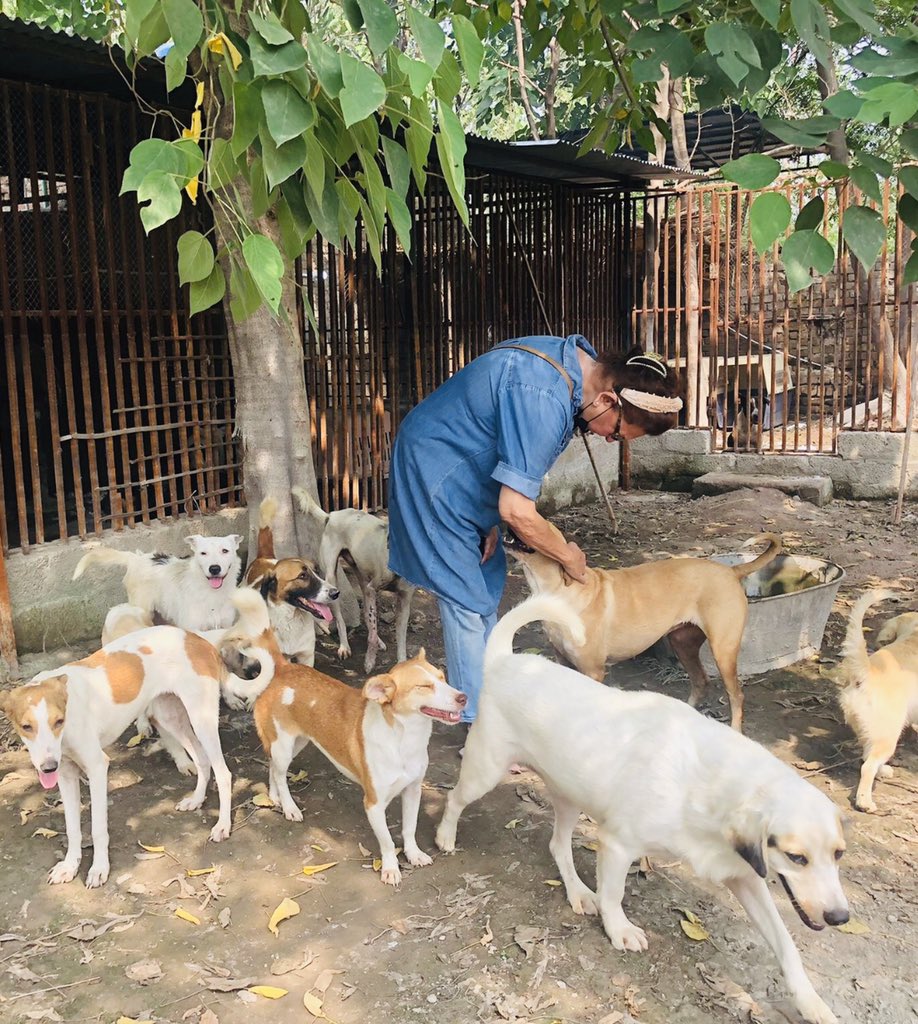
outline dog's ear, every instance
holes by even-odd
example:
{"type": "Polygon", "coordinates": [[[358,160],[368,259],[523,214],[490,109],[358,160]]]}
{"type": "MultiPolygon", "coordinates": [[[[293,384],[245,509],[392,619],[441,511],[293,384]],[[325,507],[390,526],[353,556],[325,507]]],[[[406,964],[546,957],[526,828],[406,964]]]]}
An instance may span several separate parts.
{"type": "Polygon", "coordinates": [[[186,544],[193,550],[195,549],[200,541],[204,539],[201,535],[192,535],[185,538],[186,544]]]}
{"type": "Polygon", "coordinates": [[[0,692],[0,711],[8,717],[12,719],[12,704],[11,695],[12,691],[0,692]]]}
{"type": "Polygon", "coordinates": [[[234,550],[237,549],[243,538],[241,535],[237,535],[229,535],[224,538],[228,545],[232,546],[234,550]]]}
{"type": "Polygon", "coordinates": [[[258,589],[262,597],[267,600],[268,596],[276,594],[278,583],[276,574],[272,571],[267,573],[261,577],[258,589]]]}
{"type": "Polygon", "coordinates": [[[421,661],[426,661],[426,651],[424,647],[421,647],[418,651],[416,658],[421,661]]]}
{"type": "Polygon", "coordinates": [[[395,694],[397,687],[396,681],[391,674],[386,673],[369,678],[363,688],[363,696],[369,701],[374,701],[382,705],[390,703],[395,694]]]}
{"type": "Polygon", "coordinates": [[[751,839],[734,832],[732,838],[732,845],[735,850],[753,869],[761,878],[765,878],[767,874],[767,866],[765,862],[765,852],[762,837],[751,839]]]}

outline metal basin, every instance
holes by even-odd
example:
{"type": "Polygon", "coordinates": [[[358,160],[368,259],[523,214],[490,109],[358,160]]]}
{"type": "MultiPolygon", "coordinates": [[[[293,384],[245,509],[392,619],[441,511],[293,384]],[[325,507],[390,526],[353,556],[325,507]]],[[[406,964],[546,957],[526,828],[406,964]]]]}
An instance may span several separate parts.
{"type": "MultiPolygon", "coordinates": [[[[749,599],[749,614],[739,656],[738,671],[740,675],[752,675],[783,667],[817,654],[820,650],[827,621],[840,585],[847,574],[841,566],[823,559],[796,555],[779,555],[769,565],[741,581],[749,599]]],[[[753,554],[743,552],[713,556],[713,560],[730,566],[752,560],[753,554]]],[[[705,641],[700,653],[703,666],[709,674],[718,674],[709,646],[705,641]]]]}

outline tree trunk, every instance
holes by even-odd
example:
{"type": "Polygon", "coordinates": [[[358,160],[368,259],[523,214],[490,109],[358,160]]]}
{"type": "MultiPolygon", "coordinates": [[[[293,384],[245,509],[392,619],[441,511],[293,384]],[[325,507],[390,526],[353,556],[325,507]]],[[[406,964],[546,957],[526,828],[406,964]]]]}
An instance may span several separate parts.
{"type": "MultiPolygon", "coordinates": [[[[659,305],[658,296],[660,285],[660,228],[661,212],[665,210],[665,201],[654,194],[664,183],[665,179],[653,179],[648,182],[649,189],[645,199],[643,226],[643,272],[645,280],[648,306],[652,309],[659,305]]],[[[670,104],[669,88],[670,78],[668,67],[664,64],[661,69],[661,78],[657,85],[653,108],[656,115],[662,120],[669,122],[670,104]]],[[[656,324],[656,314],[644,312],[639,339],[645,351],[657,351],[656,324]]],[[[652,123],[651,128],[655,145],[655,161],[660,164],[665,164],[667,141],[656,125],[652,123]]]]}
{"type": "MultiPolygon", "coordinates": [[[[699,402],[699,386],[701,359],[700,304],[700,293],[698,271],[698,248],[700,241],[692,230],[692,209],[689,203],[686,213],[686,238],[692,240],[685,246],[684,253],[686,349],[686,425],[691,426],[708,426],[707,407],[699,402]]],[[[685,129],[682,79],[673,79],[670,84],[670,123],[675,161],[680,169],[691,169],[685,129]]]]}

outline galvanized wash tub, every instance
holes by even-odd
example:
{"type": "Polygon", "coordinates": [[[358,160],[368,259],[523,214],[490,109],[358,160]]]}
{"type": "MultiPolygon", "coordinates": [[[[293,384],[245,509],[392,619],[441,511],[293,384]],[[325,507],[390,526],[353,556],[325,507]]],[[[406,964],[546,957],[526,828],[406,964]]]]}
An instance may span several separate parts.
{"type": "MultiPolygon", "coordinates": [[[[749,599],[749,614],[739,656],[738,671],[739,675],[752,675],[783,667],[819,653],[826,625],[838,589],[846,574],[841,566],[823,559],[797,555],[779,555],[764,568],[741,581],[749,599]]],[[[755,554],[735,552],[715,556],[711,559],[730,566],[752,560],[755,554]]],[[[709,674],[719,674],[706,641],[700,653],[703,666],[709,674]]]]}

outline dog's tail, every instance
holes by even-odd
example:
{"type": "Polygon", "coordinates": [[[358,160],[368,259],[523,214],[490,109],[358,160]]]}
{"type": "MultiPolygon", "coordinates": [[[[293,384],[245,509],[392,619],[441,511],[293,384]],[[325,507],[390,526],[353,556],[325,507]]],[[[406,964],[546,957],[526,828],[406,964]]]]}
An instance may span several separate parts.
{"type": "Polygon", "coordinates": [[[267,605],[264,599],[258,591],[250,587],[240,587],[232,597],[232,602],[240,614],[236,623],[231,627],[233,632],[255,638],[271,628],[267,605]]]}
{"type": "Polygon", "coordinates": [[[497,659],[513,653],[513,639],[519,629],[531,622],[543,621],[560,626],[569,633],[575,644],[579,645],[585,642],[585,629],[580,618],[561,597],[546,594],[531,597],[514,608],[502,617],[494,627],[487,642],[484,660],[486,668],[497,659]]]}
{"type": "Polygon", "coordinates": [[[324,528],[327,523],[329,516],[317,503],[305,489],[300,487],[295,487],[290,491],[296,500],[301,511],[320,522],[324,528]]]}
{"type": "Polygon", "coordinates": [[[258,534],[256,558],[262,558],[271,559],[275,558],[272,524],[277,513],[278,505],[277,500],[270,496],[263,499],[259,509],[259,530],[258,534]]]}
{"type": "Polygon", "coordinates": [[[128,567],[137,559],[145,557],[134,552],[117,550],[104,547],[98,547],[87,552],[81,559],[73,573],[72,579],[77,581],[88,567],[98,564],[106,565],[119,564],[128,567]]]}
{"type": "Polygon", "coordinates": [[[783,549],[782,539],[779,535],[771,533],[764,533],[755,540],[767,540],[769,544],[768,548],[760,555],[751,561],[738,564],[731,567],[737,578],[742,579],[752,574],[771,562],[783,549]]]}
{"type": "Polygon", "coordinates": [[[841,650],[844,661],[844,679],[863,679],[867,674],[869,656],[863,630],[863,623],[866,612],[870,607],[879,602],[895,596],[893,592],[888,590],[873,590],[864,594],[854,603],[850,615],[846,634],[841,650]]]}

